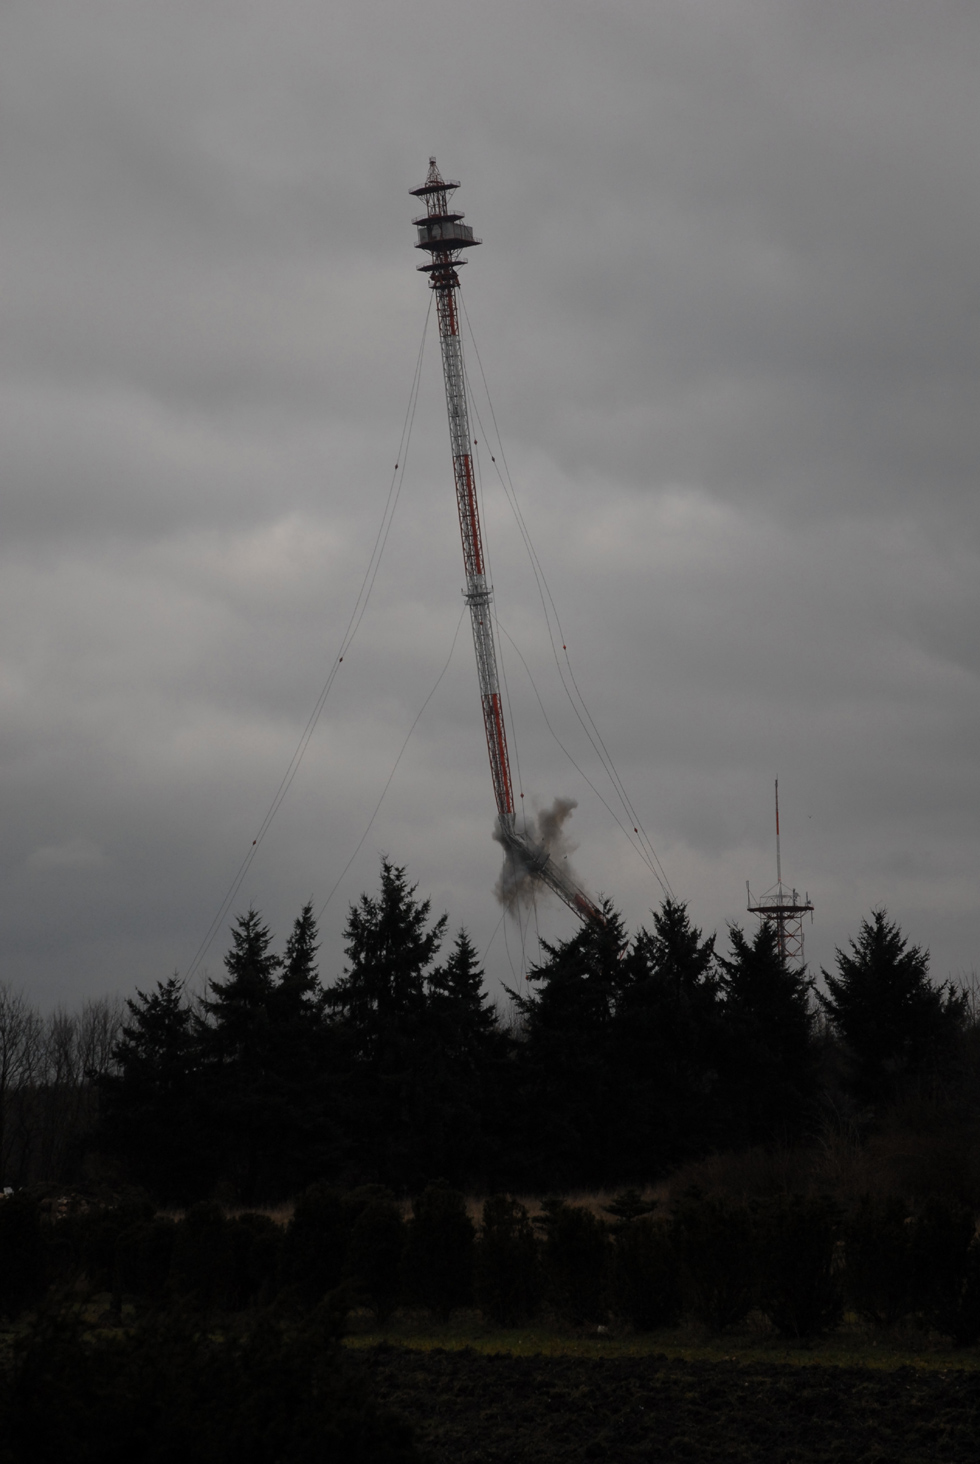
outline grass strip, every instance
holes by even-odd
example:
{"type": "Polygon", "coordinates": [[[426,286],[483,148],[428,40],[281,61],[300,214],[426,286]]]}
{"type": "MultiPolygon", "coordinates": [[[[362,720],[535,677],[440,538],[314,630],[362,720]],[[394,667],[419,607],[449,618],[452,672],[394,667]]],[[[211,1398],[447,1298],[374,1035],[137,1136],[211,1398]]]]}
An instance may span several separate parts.
{"type": "Polygon", "coordinates": [[[343,1339],[346,1347],[356,1351],[384,1344],[422,1352],[471,1350],[484,1355],[539,1356],[618,1359],[658,1356],[680,1361],[859,1368],[887,1371],[909,1368],[935,1372],[980,1372],[980,1348],[956,1349],[930,1338],[871,1337],[857,1329],[804,1344],[793,1344],[774,1336],[760,1336],[742,1332],[714,1338],[669,1331],[641,1334],[578,1334],[538,1325],[508,1330],[489,1328],[477,1318],[455,1318],[441,1326],[430,1319],[397,1315],[384,1327],[374,1327],[355,1317],[353,1330],[343,1339]]]}

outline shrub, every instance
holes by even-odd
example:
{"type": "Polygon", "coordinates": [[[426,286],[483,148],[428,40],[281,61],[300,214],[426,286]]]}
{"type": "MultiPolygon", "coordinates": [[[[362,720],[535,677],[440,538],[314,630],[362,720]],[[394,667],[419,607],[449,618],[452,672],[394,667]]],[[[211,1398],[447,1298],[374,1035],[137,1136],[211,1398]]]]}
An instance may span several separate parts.
{"type": "Polygon", "coordinates": [[[249,1328],[210,1334],[185,1317],[158,1318],[128,1329],[126,1335],[83,1336],[80,1325],[69,1317],[47,1316],[20,1340],[0,1403],[0,1429],[4,1458],[15,1464],[50,1458],[64,1464],[95,1464],[132,1459],[151,1464],[296,1464],[314,1460],[350,1460],[362,1464],[416,1464],[419,1458],[407,1425],[379,1411],[365,1388],[360,1366],[314,1323],[288,1329],[266,1320],[249,1328]]]}
{"type": "Polygon", "coordinates": [[[343,1274],[353,1217],[339,1192],[325,1183],[316,1183],[299,1196],[284,1238],[281,1259],[281,1280],[299,1300],[308,1305],[315,1305],[339,1285],[343,1274]]]}
{"type": "Polygon", "coordinates": [[[950,1337],[956,1345],[969,1345],[980,1338],[980,1247],[977,1242],[975,1221],[971,1211],[955,1203],[933,1198],[913,1221],[911,1237],[912,1286],[916,1312],[925,1324],[950,1337]]]}
{"type": "Polygon", "coordinates": [[[643,1215],[620,1227],[614,1239],[613,1264],[613,1296],[616,1311],[638,1330],[645,1331],[678,1324],[682,1309],[678,1262],[670,1226],[663,1221],[643,1215]]]}
{"type": "Polygon", "coordinates": [[[213,1202],[199,1202],[189,1208],[182,1222],[177,1226],[170,1280],[171,1291],[193,1306],[204,1310],[228,1307],[232,1301],[234,1265],[230,1224],[220,1206],[213,1202]]]}
{"type": "Polygon", "coordinates": [[[380,1323],[384,1322],[393,1312],[399,1298],[406,1228],[397,1205],[389,1199],[377,1198],[368,1201],[354,1223],[347,1256],[346,1273],[353,1283],[357,1294],[375,1313],[380,1323]]]}
{"type": "Polygon", "coordinates": [[[231,1254],[231,1281],[229,1303],[234,1310],[270,1301],[277,1287],[280,1258],[283,1242],[283,1231],[268,1215],[246,1212],[228,1222],[228,1238],[231,1254]]]}
{"type": "Polygon", "coordinates": [[[120,1233],[116,1239],[113,1278],[113,1289],[120,1297],[123,1292],[135,1294],[152,1305],[160,1305],[166,1297],[178,1227],[174,1221],[160,1216],[141,1221],[120,1233]]]}
{"type": "Polygon", "coordinates": [[[758,1295],[760,1308],[782,1336],[805,1340],[838,1325],[843,1312],[841,1279],[835,1256],[840,1227],[840,1213],[836,1204],[826,1198],[793,1196],[774,1199],[760,1205],[757,1213],[758,1295]]]}
{"type": "Polygon", "coordinates": [[[861,1318],[879,1327],[895,1326],[913,1311],[911,1230],[907,1206],[899,1197],[864,1196],[844,1224],[844,1289],[848,1303],[861,1318]]]}
{"type": "Polygon", "coordinates": [[[645,1201],[639,1191],[634,1188],[629,1188],[617,1194],[610,1205],[603,1207],[606,1214],[612,1216],[612,1233],[617,1234],[632,1221],[652,1214],[657,1208],[657,1200],[645,1201]]]}
{"type": "Polygon", "coordinates": [[[393,1191],[386,1186],[376,1183],[367,1183],[354,1188],[342,1194],[341,1202],[346,1221],[348,1239],[359,1216],[373,1201],[394,1201],[395,1197],[393,1191]]]}
{"type": "Polygon", "coordinates": [[[0,1194],[0,1314],[13,1318],[38,1301],[44,1291],[44,1255],[39,1206],[33,1197],[21,1193],[4,1197],[0,1194]]]}
{"type": "Polygon", "coordinates": [[[500,1327],[516,1326],[535,1312],[540,1301],[541,1285],[541,1269],[537,1242],[525,1207],[508,1195],[496,1195],[487,1198],[483,1206],[481,1230],[476,1248],[475,1267],[475,1291],[477,1303],[487,1319],[500,1327]]]}
{"type": "Polygon", "coordinates": [[[720,1331],[745,1319],[755,1300],[756,1248],[750,1214],[745,1206],[735,1204],[720,1197],[709,1197],[692,1190],[680,1203],[675,1213],[673,1228],[674,1241],[681,1261],[683,1289],[687,1305],[696,1319],[713,1330],[720,1331]]]}
{"type": "Polygon", "coordinates": [[[147,1200],[135,1199],[107,1208],[97,1208],[58,1223],[55,1234],[70,1236],[78,1265],[94,1291],[111,1291],[118,1302],[120,1280],[117,1265],[117,1248],[120,1236],[132,1229],[153,1219],[154,1208],[147,1200]]]}
{"type": "Polygon", "coordinates": [[[550,1198],[543,1203],[544,1214],[540,1222],[545,1232],[544,1267],[548,1297],[561,1317],[575,1325],[600,1321],[604,1315],[603,1298],[606,1265],[609,1246],[605,1223],[589,1210],[550,1198]]]}
{"type": "Polygon", "coordinates": [[[405,1252],[405,1277],[410,1295],[445,1321],[455,1308],[472,1303],[475,1228],[466,1210],[465,1199],[459,1192],[440,1182],[429,1186],[413,1203],[413,1216],[408,1228],[405,1252]]]}

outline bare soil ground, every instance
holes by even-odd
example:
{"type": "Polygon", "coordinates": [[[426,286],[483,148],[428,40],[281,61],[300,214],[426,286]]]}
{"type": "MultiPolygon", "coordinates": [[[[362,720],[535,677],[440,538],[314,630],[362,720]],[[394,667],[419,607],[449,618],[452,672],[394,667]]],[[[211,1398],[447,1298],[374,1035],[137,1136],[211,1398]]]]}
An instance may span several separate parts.
{"type": "Polygon", "coordinates": [[[758,1461],[773,1464],[973,1464],[980,1456],[980,1374],[971,1370],[932,1370],[904,1367],[891,1371],[869,1368],[687,1360],[662,1356],[602,1358],[484,1354],[471,1349],[421,1351],[381,1344],[360,1353],[380,1402],[408,1419],[433,1464],[565,1464],[605,1459],[620,1464],[666,1464],[758,1461]]]}

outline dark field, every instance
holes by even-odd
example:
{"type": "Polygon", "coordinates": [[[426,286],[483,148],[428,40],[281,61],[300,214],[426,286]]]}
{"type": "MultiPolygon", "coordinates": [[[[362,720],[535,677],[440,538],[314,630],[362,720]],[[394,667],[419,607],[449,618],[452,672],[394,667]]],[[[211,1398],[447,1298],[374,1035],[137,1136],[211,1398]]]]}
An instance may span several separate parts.
{"type": "Polygon", "coordinates": [[[396,1410],[416,1428],[419,1442],[434,1464],[538,1464],[584,1460],[635,1461],[764,1461],[768,1464],[935,1464],[935,1460],[975,1464],[980,1455],[980,1373],[963,1370],[936,1371],[903,1367],[893,1371],[860,1368],[669,1359],[662,1356],[611,1359],[552,1356],[485,1355],[469,1349],[420,1351],[382,1344],[361,1353],[380,1402],[396,1410]]]}

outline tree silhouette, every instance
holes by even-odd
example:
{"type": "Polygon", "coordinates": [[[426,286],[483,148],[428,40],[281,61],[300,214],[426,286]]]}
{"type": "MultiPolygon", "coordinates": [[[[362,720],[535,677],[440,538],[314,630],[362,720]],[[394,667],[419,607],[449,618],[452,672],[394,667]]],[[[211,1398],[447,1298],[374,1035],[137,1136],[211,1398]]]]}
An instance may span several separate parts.
{"type": "Polygon", "coordinates": [[[327,993],[327,1003],[344,1029],[352,1063],[347,1088],[346,1125],[367,1177],[398,1185],[427,1179],[423,1154],[432,1094],[429,1072],[431,1049],[426,1028],[428,978],[447,926],[445,914],[429,925],[431,901],[415,899],[415,887],[408,884],[404,868],[382,859],[379,897],[364,895],[350,908],[345,932],[348,969],[327,993]]]}
{"type": "Polygon", "coordinates": [[[324,995],[319,982],[316,958],[319,947],[317,923],[314,916],[312,903],[308,901],[297,918],[286,944],[275,995],[275,1005],[287,1012],[303,1012],[322,1006],[324,995]]]}
{"type": "Polygon", "coordinates": [[[569,940],[555,944],[541,942],[545,958],[528,972],[527,980],[535,989],[529,997],[512,993],[525,1022],[525,1039],[520,1055],[523,1080],[522,1105],[534,1137],[527,1178],[543,1184],[564,1185],[601,1182],[606,1170],[613,1127],[621,1120],[616,1101],[617,1084],[611,1050],[612,1025],[617,1004],[631,977],[628,943],[621,917],[606,900],[602,906],[604,921],[588,921],[569,940]]]}
{"type": "Polygon", "coordinates": [[[889,921],[885,909],[874,910],[871,922],[863,920],[857,940],[850,941],[850,952],[836,951],[837,975],[822,972],[829,993],[818,998],[844,1045],[849,1062],[849,1086],[854,1097],[860,1104],[875,1105],[895,1098],[910,1081],[937,1073],[951,1054],[966,1021],[967,997],[956,993],[947,981],[937,987],[928,980],[929,954],[909,944],[897,925],[889,921]]]}
{"type": "Polygon", "coordinates": [[[136,998],[126,1000],[130,1020],[124,1024],[113,1052],[115,1070],[99,1076],[100,1120],[98,1140],[102,1148],[122,1161],[133,1178],[151,1191],[160,1202],[182,1203],[195,1196],[205,1177],[206,1149],[201,1128],[199,1106],[200,1057],[193,1012],[176,974],[148,993],[137,991],[136,998]]]}
{"type": "Polygon", "coordinates": [[[344,1034],[328,1019],[326,994],[320,982],[317,962],[318,930],[311,902],[306,903],[295,921],[269,999],[269,1092],[278,1120],[277,1153],[268,1161],[278,1193],[292,1193],[337,1168],[345,1149],[342,1133],[342,1085],[344,1073],[344,1034]]]}
{"type": "Polygon", "coordinates": [[[496,1011],[484,989],[484,973],[469,935],[461,928],[446,963],[434,969],[427,981],[427,1007],[424,1024],[431,1089],[430,1151],[427,1161],[427,1173],[452,1179],[456,1183],[481,1181],[493,1167],[497,1158],[494,1117],[497,1110],[496,1099],[503,1079],[506,1044],[496,1011]]]}
{"type": "Polygon", "coordinates": [[[645,1179],[719,1141],[722,1119],[717,1100],[723,1039],[719,985],[715,967],[714,938],[703,939],[701,931],[691,923],[685,904],[668,898],[653,916],[653,932],[641,929],[634,944],[629,981],[617,1006],[614,1028],[614,1070],[618,1087],[617,1109],[620,1116],[609,1158],[616,1180],[645,1179]]]}
{"type": "Polygon", "coordinates": [[[746,1144],[797,1138],[814,1115],[817,1081],[817,1057],[814,1042],[814,1016],[809,1002],[813,982],[803,973],[789,968],[781,957],[774,926],[766,920],[749,941],[737,925],[730,928],[731,957],[719,959],[724,1003],[727,1055],[722,1096],[729,1118],[729,1140],[746,1144]]]}
{"type": "Polygon", "coordinates": [[[416,885],[409,887],[404,870],[383,857],[381,867],[381,892],[377,900],[365,894],[350,908],[345,933],[348,969],[328,992],[328,1004],[341,1015],[348,1026],[357,1056],[365,1060],[383,1056],[387,1044],[397,1035],[406,1021],[420,1016],[425,1006],[427,973],[442,943],[448,917],[443,915],[427,930],[432,902],[415,900],[416,885]]]}
{"type": "Polygon", "coordinates": [[[282,962],[271,950],[271,933],[252,907],[232,927],[232,947],[223,960],[229,979],[210,983],[208,997],[201,1002],[207,1020],[201,1026],[206,1086],[224,1157],[227,1176],[244,1202],[253,1202],[269,1184],[263,1162],[275,1149],[278,1114],[274,1081],[273,1009],[276,977],[282,962]]]}

